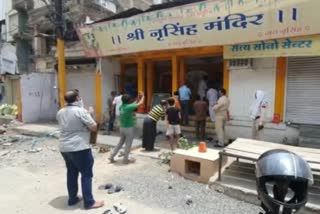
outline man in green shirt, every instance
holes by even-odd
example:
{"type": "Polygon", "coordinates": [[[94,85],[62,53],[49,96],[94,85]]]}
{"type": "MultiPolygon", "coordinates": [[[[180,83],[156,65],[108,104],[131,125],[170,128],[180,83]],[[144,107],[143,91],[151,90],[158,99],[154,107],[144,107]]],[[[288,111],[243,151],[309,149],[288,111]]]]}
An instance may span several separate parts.
{"type": "Polygon", "coordinates": [[[134,137],[134,130],[136,122],[134,111],[141,105],[144,103],[144,95],[141,91],[139,94],[140,99],[138,99],[138,101],[134,103],[130,103],[130,95],[126,94],[122,96],[122,104],[120,107],[120,140],[118,144],[113,151],[109,159],[112,162],[114,162],[114,158],[125,143],[125,151],[123,161],[124,165],[129,163],[129,155],[134,137]]]}

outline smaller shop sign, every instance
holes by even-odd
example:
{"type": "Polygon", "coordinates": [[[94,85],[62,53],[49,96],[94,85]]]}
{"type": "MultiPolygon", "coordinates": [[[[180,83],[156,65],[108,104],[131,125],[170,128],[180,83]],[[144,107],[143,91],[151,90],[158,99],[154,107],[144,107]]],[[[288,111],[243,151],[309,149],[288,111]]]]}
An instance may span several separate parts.
{"type": "Polygon", "coordinates": [[[224,58],[227,59],[255,58],[268,57],[305,56],[320,56],[320,34],[315,36],[311,36],[291,38],[279,39],[270,40],[266,41],[261,41],[250,43],[230,45],[224,46],[224,58]]]}

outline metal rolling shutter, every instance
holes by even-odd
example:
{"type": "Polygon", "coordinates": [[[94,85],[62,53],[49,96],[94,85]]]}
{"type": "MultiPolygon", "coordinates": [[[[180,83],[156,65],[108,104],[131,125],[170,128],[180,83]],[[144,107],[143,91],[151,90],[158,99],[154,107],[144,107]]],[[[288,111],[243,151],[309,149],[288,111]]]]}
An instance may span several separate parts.
{"type": "Polygon", "coordinates": [[[291,121],[294,123],[305,124],[309,124],[320,125],[320,57],[289,57],[288,60],[287,85],[286,106],[286,121],[291,121]]]}

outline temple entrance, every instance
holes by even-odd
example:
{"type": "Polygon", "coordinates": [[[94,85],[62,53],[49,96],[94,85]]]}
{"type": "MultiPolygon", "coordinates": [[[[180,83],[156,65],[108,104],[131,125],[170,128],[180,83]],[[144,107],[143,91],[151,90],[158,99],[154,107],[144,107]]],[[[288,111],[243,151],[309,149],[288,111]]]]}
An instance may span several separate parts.
{"type": "Polygon", "coordinates": [[[204,57],[194,58],[196,57],[189,58],[185,58],[185,70],[186,74],[185,75],[186,81],[189,85],[190,88],[192,92],[193,97],[192,95],[193,100],[195,99],[198,94],[198,89],[200,81],[205,77],[206,77],[206,81],[207,87],[213,87],[216,89],[222,88],[223,86],[223,57],[221,56],[217,56],[215,57],[204,57]]]}
{"type": "Polygon", "coordinates": [[[133,64],[125,64],[124,67],[124,72],[125,74],[122,80],[122,87],[121,91],[128,94],[134,99],[137,95],[137,64],[135,63],[131,63],[133,64]]]}
{"type": "Polygon", "coordinates": [[[171,94],[172,88],[172,65],[171,61],[167,60],[169,61],[158,61],[154,62],[154,73],[155,77],[154,81],[154,93],[167,93],[171,94]]]}

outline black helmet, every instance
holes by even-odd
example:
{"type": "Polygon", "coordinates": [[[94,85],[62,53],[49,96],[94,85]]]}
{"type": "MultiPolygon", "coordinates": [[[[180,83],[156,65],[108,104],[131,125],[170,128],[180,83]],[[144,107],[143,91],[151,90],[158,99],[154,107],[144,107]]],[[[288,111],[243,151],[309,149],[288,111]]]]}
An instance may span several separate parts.
{"type": "Polygon", "coordinates": [[[256,178],[258,197],[261,201],[262,207],[267,213],[274,214],[290,214],[295,213],[307,204],[308,187],[313,184],[313,176],[310,168],[308,164],[304,159],[292,152],[284,150],[277,149],[275,150],[271,150],[264,153],[260,156],[256,164],[256,178]]]}

